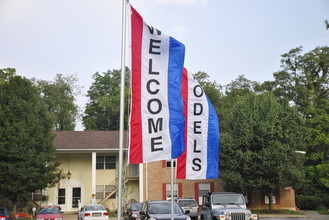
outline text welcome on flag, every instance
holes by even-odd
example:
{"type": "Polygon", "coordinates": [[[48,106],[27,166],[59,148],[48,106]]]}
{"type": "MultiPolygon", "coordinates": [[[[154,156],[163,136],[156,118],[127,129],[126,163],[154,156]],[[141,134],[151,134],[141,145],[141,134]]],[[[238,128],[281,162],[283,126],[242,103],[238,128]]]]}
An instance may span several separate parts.
{"type": "Polygon", "coordinates": [[[185,46],[173,38],[158,30],[146,24],[143,19],[133,7],[131,7],[132,59],[131,89],[132,91],[132,105],[130,117],[129,144],[129,164],[148,162],[176,158],[181,155],[184,149],[184,128],[183,101],[181,95],[181,91],[182,77],[181,73],[184,62],[185,46]]]}

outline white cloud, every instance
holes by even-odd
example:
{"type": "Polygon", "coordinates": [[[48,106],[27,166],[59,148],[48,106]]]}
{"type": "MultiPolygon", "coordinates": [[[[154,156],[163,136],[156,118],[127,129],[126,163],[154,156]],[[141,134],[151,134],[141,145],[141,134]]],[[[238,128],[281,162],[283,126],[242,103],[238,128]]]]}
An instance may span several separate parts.
{"type": "Polygon", "coordinates": [[[206,5],[208,4],[208,0],[156,0],[156,2],[163,3],[167,3],[183,5],[187,6],[202,5],[206,5]]]}

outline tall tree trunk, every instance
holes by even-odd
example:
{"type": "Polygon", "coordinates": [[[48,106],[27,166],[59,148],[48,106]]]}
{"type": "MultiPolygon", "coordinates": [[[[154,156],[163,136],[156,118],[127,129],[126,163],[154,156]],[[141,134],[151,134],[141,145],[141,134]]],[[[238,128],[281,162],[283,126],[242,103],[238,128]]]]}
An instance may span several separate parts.
{"type": "Polygon", "coordinates": [[[16,213],[17,211],[17,205],[18,201],[16,200],[14,201],[12,201],[13,207],[12,206],[13,213],[16,213]]]}

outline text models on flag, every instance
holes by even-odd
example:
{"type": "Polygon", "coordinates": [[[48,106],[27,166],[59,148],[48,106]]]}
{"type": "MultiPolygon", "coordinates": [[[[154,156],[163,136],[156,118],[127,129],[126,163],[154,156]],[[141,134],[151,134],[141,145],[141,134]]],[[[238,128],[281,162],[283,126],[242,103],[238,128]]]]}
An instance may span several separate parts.
{"type": "Polygon", "coordinates": [[[219,135],[218,118],[215,110],[213,106],[200,85],[184,67],[183,72],[183,77],[182,92],[184,103],[184,114],[186,119],[185,136],[185,140],[186,148],[182,155],[177,160],[177,164],[176,175],[177,179],[209,179],[218,178],[218,164],[219,142],[219,135]]]}
{"type": "Polygon", "coordinates": [[[183,101],[181,95],[182,74],[181,73],[184,62],[185,49],[184,45],[173,38],[145,23],[143,19],[131,5],[131,35],[132,59],[131,88],[132,96],[131,111],[129,125],[129,163],[134,164],[176,158],[184,151],[184,126],[183,101]]]}

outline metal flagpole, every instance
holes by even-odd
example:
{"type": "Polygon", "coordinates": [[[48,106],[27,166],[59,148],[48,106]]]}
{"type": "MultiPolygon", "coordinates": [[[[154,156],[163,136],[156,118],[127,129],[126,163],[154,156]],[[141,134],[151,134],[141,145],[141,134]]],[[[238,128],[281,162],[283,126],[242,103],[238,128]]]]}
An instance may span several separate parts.
{"type": "Polygon", "coordinates": [[[171,220],[174,220],[174,199],[173,190],[174,186],[173,188],[174,182],[173,184],[174,180],[174,167],[173,163],[174,161],[175,160],[171,159],[171,220]]]}
{"type": "Polygon", "coordinates": [[[123,153],[123,142],[124,120],[124,98],[125,76],[125,57],[126,35],[126,10],[127,2],[129,2],[129,0],[122,0],[122,32],[121,53],[121,78],[120,99],[120,123],[119,144],[119,161],[118,182],[118,188],[117,219],[121,220],[122,210],[122,175],[123,153]]]}

